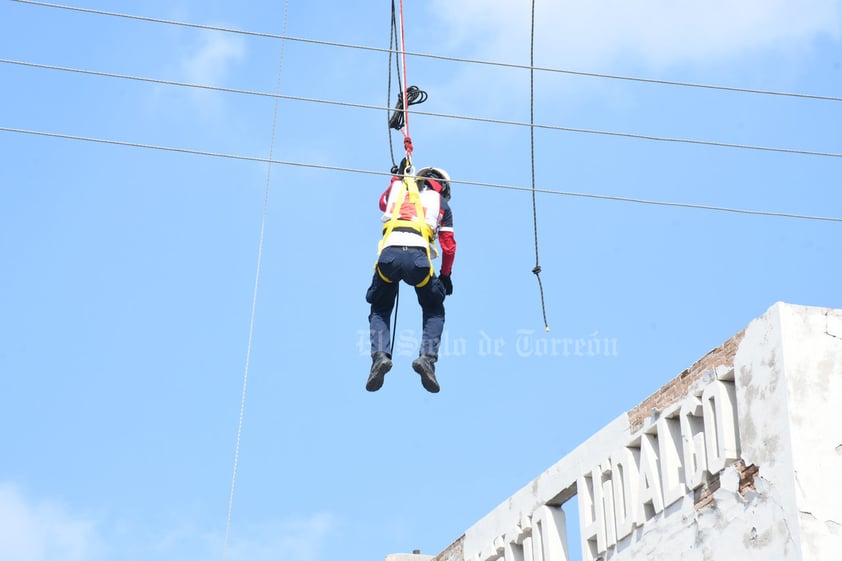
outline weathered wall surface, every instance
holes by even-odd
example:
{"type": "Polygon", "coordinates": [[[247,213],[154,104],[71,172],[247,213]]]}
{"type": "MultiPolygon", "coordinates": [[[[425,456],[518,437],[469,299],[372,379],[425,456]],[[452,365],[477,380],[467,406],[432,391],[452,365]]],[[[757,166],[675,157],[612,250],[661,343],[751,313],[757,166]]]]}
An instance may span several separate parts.
{"type": "Polygon", "coordinates": [[[783,353],[792,465],[792,479],[800,533],[803,561],[842,559],[842,311],[780,305],[778,309],[785,344],[783,353]]]}
{"type": "Polygon", "coordinates": [[[464,536],[462,536],[435,557],[433,561],[463,561],[464,557],[463,549],[464,541],[464,536]]]}
{"type": "Polygon", "coordinates": [[[842,311],[777,304],[764,317],[752,323],[747,330],[746,342],[737,355],[735,371],[742,443],[742,458],[760,467],[760,478],[768,489],[763,497],[778,504],[784,525],[780,530],[790,533],[798,551],[797,559],[808,561],[842,559],[842,418],[842,311]]]}
{"type": "Polygon", "coordinates": [[[778,304],[732,339],[706,355],[627,414],[620,416],[474,525],[433,561],[568,561],[570,551],[581,550],[584,561],[828,561],[842,559],[842,311],[778,304]],[[568,535],[567,518],[578,515],[581,535],[568,535]],[[563,503],[576,495],[579,510],[572,512],[563,503]]]}

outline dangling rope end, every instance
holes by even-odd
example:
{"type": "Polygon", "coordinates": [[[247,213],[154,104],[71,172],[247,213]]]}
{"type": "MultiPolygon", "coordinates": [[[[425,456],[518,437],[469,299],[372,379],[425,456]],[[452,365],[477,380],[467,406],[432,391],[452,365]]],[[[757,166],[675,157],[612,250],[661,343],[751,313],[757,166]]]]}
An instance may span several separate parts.
{"type": "Polygon", "coordinates": [[[538,281],[543,319],[545,326],[545,331],[549,333],[550,329],[547,319],[546,308],[542,281],[540,276],[541,270],[540,265],[536,264],[532,271],[535,274],[538,281]]]}
{"type": "Polygon", "coordinates": [[[546,332],[550,331],[547,318],[543,287],[540,274],[538,238],[535,169],[534,98],[534,56],[535,22],[535,0],[532,1],[530,52],[530,138],[531,160],[532,192],[533,228],[534,234],[535,256],[536,264],[532,271],[538,280],[543,318],[546,332]]]}

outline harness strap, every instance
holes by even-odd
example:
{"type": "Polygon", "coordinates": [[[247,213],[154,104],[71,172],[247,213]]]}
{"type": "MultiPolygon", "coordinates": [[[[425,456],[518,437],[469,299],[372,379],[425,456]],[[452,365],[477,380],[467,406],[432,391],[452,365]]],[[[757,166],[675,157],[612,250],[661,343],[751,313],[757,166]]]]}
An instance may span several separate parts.
{"type": "Polygon", "coordinates": [[[413,220],[398,219],[393,222],[391,219],[384,228],[383,231],[386,235],[388,224],[391,223],[391,230],[387,231],[390,233],[396,229],[405,228],[403,229],[409,228],[417,232],[423,236],[427,242],[431,242],[433,238],[433,229],[425,222],[421,225],[417,222],[413,220]]]}
{"type": "MultiPolygon", "coordinates": [[[[403,179],[400,189],[393,203],[392,214],[390,220],[386,222],[383,231],[384,235],[378,246],[378,257],[382,252],[388,237],[396,227],[408,227],[418,232],[425,240],[425,249],[430,268],[429,274],[419,283],[414,286],[420,288],[426,285],[434,275],[435,271],[430,252],[430,246],[434,238],[434,232],[425,219],[425,214],[416,182],[413,177],[406,175],[403,179]],[[401,208],[408,195],[409,202],[415,205],[415,220],[400,219],[401,208]]],[[[374,266],[381,279],[388,283],[393,282],[380,271],[379,266],[374,266]]]]}
{"type": "MultiPolygon", "coordinates": [[[[434,275],[434,268],[430,259],[429,249],[427,249],[427,254],[428,260],[431,264],[430,271],[421,282],[415,285],[417,288],[421,288],[428,284],[434,275]]],[[[378,276],[385,282],[390,284],[394,282],[386,276],[382,272],[378,264],[375,264],[375,270],[378,276]]]]}
{"type": "Polygon", "coordinates": [[[380,278],[387,283],[391,284],[393,281],[391,280],[383,274],[379,267],[380,266],[376,264],[375,266],[375,270],[380,278]]]}

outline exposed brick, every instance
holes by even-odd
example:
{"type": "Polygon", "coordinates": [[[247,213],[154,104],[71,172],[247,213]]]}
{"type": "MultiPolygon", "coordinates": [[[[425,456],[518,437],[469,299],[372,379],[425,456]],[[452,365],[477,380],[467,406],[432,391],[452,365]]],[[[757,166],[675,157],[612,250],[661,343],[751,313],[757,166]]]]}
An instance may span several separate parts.
{"type": "Polygon", "coordinates": [[[746,466],[743,460],[740,460],[734,464],[740,474],[740,478],[738,490],[741,496],[745,496],[747,490],[756,491],[755,484],[754,485],[755,479],[759,474],[759,467],[753,464],[746,466]]]}
{"type": "Polygon", "coordinates": [[[639,430],[655,409],[659,411],[677,402],[687,395],[691,386],[702,377],[704,372],[719,366],[732,366],[736,351],[744,334],[744,330],[718,347],[710,351],[704,356],[669,382],[660,388],[637,406],[628,412],[630,431],[633,433],[639,430]]]}
{"type": "Polygon", "coordinates": [[[705,485],[697,489],[694,493],[694,505],[696,510],[700,510],[708,507],[714,505],[714,493],[719,489],[721,484],[720,479],[720,473],[712,475],[705,485]]]}
{"type": "Polygon", "coordinates": [[[431,560],[433,561],[463,561],[463,550],[464,534],[443,551],[431,560]]]}
{"type": "MultiPolygon", "coordinates": [[[[720,477],[722,472],[712,475],[706,484],[698,489],[694,493],[694,505],[697,511],[714,505],[714,494],[720,487],[720,477]]],[[[738,491],[743,498],[748,490],[755,490],[754,480],[759,474],[759,467],[753,464],[746,466],[744,460],[739,460],[726,469],[734,468],[738,472],[740,477],[738,491]]]]}

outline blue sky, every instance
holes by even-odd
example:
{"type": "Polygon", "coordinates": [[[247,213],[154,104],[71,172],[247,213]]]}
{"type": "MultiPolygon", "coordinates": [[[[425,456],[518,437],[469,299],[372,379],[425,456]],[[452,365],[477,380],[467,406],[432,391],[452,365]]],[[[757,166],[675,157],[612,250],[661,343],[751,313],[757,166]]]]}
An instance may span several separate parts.
{"type": "MultiPolygon", "coordinates": [[[[529,128],[416,114],[409,119],[416,164],[442,166],[452,175],[457,252],[436,396],[425,392],[410,367],[421,316],[410,290],[401,291],[395,366],[375,395],[363,390],[368,368],[365,294],[379,238],[377,199],[388,181],[382,176],[280,165],[195,155],[0,131],[0,288],[0,438],[0,558],[26,561],[222,559],[267,175],[270,187],[228,558],[232,560],[374,560],[399,551],[439,552],[479,518],[603,426],[779,301],[840,308],[839,222],[758,216],[545,194],[537,195],[540,260],[551,332],[545,334],[535,278],[531,195],[459,182],[531,186],[529,128]]],[[[0,127],[245,156],[275,160],[384,172],[391,167],[385,111],[281,99],[272,143],[274,99],[21,66],[16,61],[263,92],[276,89],[282,43],[277,39],[216,32],[3,1],[0,8],[0,127]]],[[[538,0],[534,63],[540,67],[842,97],[842,1],[750,0],[678,3],[647,1],[624,7],[601,0],[583,6],[538,0]]],[[[842,218],[842,159],[538,129],[535,134],[536,184],[541,189],[842,218]]],[[[535,76],[535,121],[545,125],[842,154],[842,103],[539,72],[535,76]]],[[[281,2],[87,2],[75,6],[237,29],[379,48],[389,45],[390,5],[293,0],[281,2]]],[[[407,51],[528,65],[530,2],[436,0],[405,5],[407,51]]],[[[529,71],[409,56],[408,80],[430,94],[420,111],[529,122],[529,71]]],[[[287,40],[280,75],[281,94],[382,107],[387,103],[387,54],[287,40]]]]}

